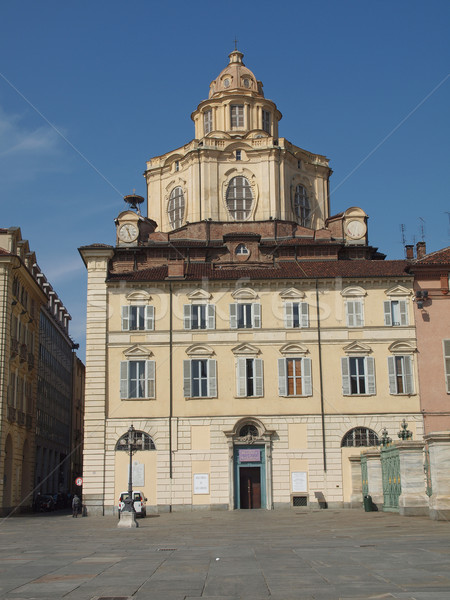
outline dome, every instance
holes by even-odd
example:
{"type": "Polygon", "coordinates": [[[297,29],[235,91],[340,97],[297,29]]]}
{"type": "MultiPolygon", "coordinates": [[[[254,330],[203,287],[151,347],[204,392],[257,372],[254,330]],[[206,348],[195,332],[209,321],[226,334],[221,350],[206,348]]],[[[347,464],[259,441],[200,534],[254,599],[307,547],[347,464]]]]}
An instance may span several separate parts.
{"type": "Polygon", "coordinates": [[[211,82],[210,87],[209,98],[212,98],[219,94],[228,93],[239,93],[256,95],[264,98],[262,82],[257,80],[252,72],[244,64],[242,60],[244,54],[236,49],[229,54],[229,63],[225,69],[223,69],[217,78],[211,82]]]}

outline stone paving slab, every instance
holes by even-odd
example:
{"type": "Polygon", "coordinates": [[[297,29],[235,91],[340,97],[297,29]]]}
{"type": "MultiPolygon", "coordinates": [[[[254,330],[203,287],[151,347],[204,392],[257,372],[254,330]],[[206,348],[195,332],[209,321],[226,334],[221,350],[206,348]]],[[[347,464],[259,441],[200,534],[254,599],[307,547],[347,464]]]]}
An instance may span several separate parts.
{"type": "Polygon", "coordinates": [[[0,520],[0,600],[89,600],[120,597],[141,600],[448,600],[450,596],[450,524],[425,517],[405,518],[393,513],[365,513],[361,510],[325,510],[308,512],[291,510],[254,511],[175,512],[141,520],[139,529],[117,529],[117,519],[110,517],[88,517],[75,520],[62,513],[22,516],[0,520]]]}

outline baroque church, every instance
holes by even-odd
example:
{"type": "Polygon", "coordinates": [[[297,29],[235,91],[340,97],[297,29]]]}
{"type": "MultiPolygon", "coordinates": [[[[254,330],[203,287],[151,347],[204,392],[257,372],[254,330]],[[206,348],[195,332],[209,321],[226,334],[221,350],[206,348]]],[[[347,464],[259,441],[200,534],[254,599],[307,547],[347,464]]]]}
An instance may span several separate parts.
{"type": "Polygon", "coordinates": [[[275,103],[264,96],[262,84],[244,64],[242,53],[235,49],[229,56],[229,63],[209,86],[209,94],[191,115],[195,130],[193,141],[146,162],[147,216],[140,213],[138,196],[127,197],[130,207],[115,218],[116,245],[94,244],[79,248],[88,275],[86,385],[83,500],[89,514],[115,514],[120,493],[127,489],[129,461],[127,431],[133,424],[140,445],[132,458],[133,487],[144,493],[149,511],[209,509],[270,509],[293,506],[354,506],[362,501],[358,458],[363,447],[378,445],[384,427],[394,433],[404,417],[417,440],[424,436],[418,391],[412,277],[404,260],[388,260],[368,242],[368,215],[356,206],[338,214],[331,214],[329,184],[332,172],[327,158],[297,146],[278,134],[282,116],[275,103]]]}

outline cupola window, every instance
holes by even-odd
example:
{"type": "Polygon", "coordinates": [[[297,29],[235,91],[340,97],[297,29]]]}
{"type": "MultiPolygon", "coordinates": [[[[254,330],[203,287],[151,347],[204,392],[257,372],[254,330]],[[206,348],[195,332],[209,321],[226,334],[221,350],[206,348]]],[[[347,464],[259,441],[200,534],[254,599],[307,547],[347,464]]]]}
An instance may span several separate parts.
{"type": "Polygon", "coordinates": [[[310,208],[308,196],[305,188],[301,185],[297,185],[295,190],[294,203],[294,209],[295,215],[300,224],[304,226],[308,226],[310,217],[310,208]]]}
{"type": "Polygon", "coordinates": [[[231,105],[230,107],[231,129],[244,128],[244,105],[231,105]]]}
{"type": "Polygon", "coordinates": [[[270,134],[270,112],[263,109],[262,114],[262,129],[266,132],[270,134]]]}
{"type": "Polygon", "coordinates": [[[182,188],[178,186],[174,188],[170,194],[168,206],[168,210],[169,222],[173,230],[181,226],[183,222],[185,209],[185,203],[184,196],[182,188]]]}
{"type": "Polygon", "coordinates": [[[203,116],[204,122],[204,135],[206,135],[212,131],[212,110],[206,110],[203,116]]]}
{"type": "Polygon", "coordinates": [[[249,217],[253,200],[253,196],[251,186],[246,177],[240,176],[232,178],[228,186],[226,197],[227,207],[231,215],[234,220],[244,220],[249,217]]]}
{"type": "Polygon", "coordinates": [[[238,256],[245,256],[249,255],[249,251],[245,244],[239,244],[236,249],[234,253],[238,256]]]}

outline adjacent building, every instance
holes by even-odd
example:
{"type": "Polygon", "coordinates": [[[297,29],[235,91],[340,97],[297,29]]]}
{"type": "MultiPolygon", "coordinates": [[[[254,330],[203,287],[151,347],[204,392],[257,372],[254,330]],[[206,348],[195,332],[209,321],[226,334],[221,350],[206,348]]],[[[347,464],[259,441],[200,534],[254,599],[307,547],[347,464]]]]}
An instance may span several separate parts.
{"type": "Polygon", "coordinates": [[[419,399],[413,280],[406,261],[389,261],[368,243],[367,214],[357,206],[335,215],[330,213],[329,180],[332,173],[327,157],[300,148],[279,135],[280,113],[274,102],[264,97],[262,84],[244,64],[241,51],[231,52],[228,65],[210,85],[209,95],[192,114],[196,137],[182,147],[147,161],[148,216],[141,215],[138,206],[142,197],[127,197],[132,207],[117,215],[115,246],[96,244],[80,248],[88,276],[87,321],[87,354],[83,500],[90,514],[113,514],[120,492],[128,487],[127,431],[132,424],[142,445],[133,458],[133,486],[143,491],[152,510],[267,508],[302,506],[318,501],[332,507],[350,505],[352,492],[350,457],[359,454],[362,446],[377,445],[384,427],[395,432],[404,417],[417,439],[423,436],[423,421],[419,399]]]}

